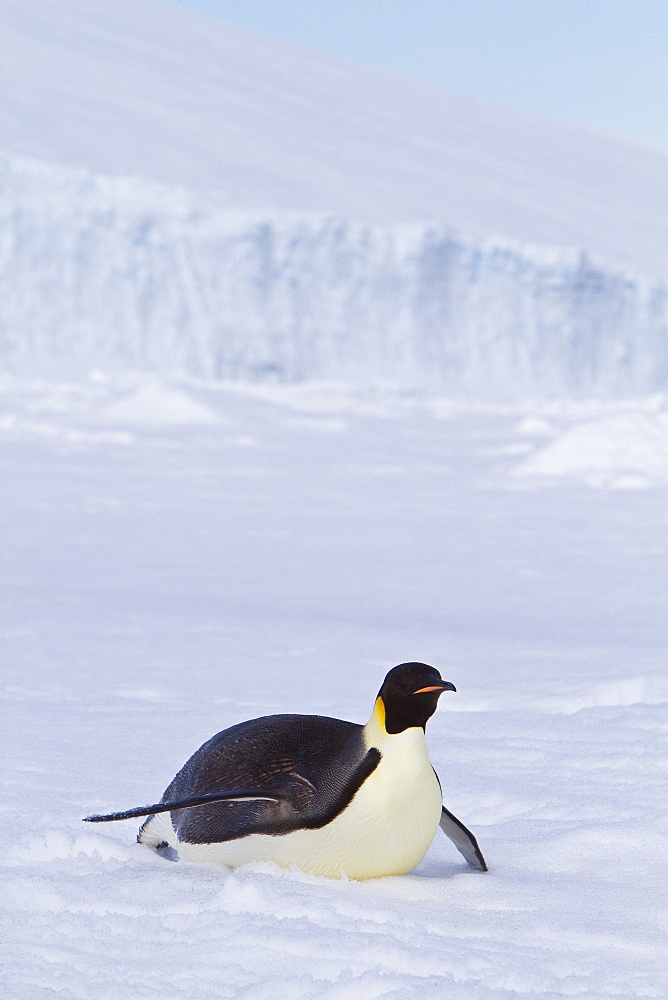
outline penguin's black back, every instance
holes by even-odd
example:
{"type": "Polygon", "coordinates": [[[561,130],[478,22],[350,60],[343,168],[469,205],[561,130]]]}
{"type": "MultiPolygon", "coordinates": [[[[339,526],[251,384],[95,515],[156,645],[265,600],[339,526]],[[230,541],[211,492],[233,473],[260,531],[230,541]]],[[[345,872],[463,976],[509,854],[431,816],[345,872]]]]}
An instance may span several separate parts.
{"type": "Polygon", "coordinates": [[[194,844],[225,842],[255,833],[281,835],[297,829],[322,827],[333,820],[349,803],[366,778],[376,768],[381,756],[378,750],[366,748],[361,725],[326,717],[297,715],[275,715],[247,721],[216,734],[193,754],[166,790],[162,798],[165,802],[202,794],[243,789],[276,794],[280,801],[217,802],[190,809],[172,810],[171,819],[179,840],[194,844]]]}

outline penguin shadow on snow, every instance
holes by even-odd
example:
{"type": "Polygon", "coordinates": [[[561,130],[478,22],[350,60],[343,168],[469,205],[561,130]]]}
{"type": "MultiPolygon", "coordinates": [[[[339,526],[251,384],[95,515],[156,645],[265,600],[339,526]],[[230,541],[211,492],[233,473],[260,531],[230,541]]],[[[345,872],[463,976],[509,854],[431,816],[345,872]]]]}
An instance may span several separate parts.
{"type": "MultiPolygon", "coordinates": [[[[399,878],[403,880],[407,878],[428,881],[445,881],[466,876],[476,876],[488,870],[487,866],[483,869],[479,867],[461,863],[449,857],[427,856],[415,869],[405,875],[399,876],[377,876],[371,880],[376,885],[381,880],[399,878]]],[[[182,859],[174,848],[168,845],[152,848],[153,853],[162,860],[172,863],[181,863],[182,859]]],[[[274,873],[283,877],[292,870],[298,877],[303,874],[308,874],[306,870],[297,865],[290,869],[284,869],[276,865],[274,873]]],[[[222,876],[233,874],[234,868],[218,865],[210,865],[215,870],[219,870],[222,876]]],[[[332,876],[319,876],[328,881],[334,880],[332,876]]],[[[349,877],[340,874],[338,881],[344,880],[349,877]]],[[[433,847],[429,854],[436,854],[433,847]]]]}
{"type": "Polygon", "coordinates": [[[444,691],[457,691],[434,667],[417,662],[399,664],[386,675],[366,726],[321,716],[274,715],[238,724],[215,735],[193,754],[171,782],[158,803],[114,813],[85,817],[85,821],[98,823],[147,816],[139,831],[137,841],[154,849],[167,861],[214,862],[233,869],[248,863],[267,862],[339,880],[342,872],[355,880],[410,874],[427,880],[461,875],[461,868],[426,857],[439,827],[475,871],[487,871],[487,865],[474,835],[442,805],[441,785],[427,754],[425,727],[444,691]]]}

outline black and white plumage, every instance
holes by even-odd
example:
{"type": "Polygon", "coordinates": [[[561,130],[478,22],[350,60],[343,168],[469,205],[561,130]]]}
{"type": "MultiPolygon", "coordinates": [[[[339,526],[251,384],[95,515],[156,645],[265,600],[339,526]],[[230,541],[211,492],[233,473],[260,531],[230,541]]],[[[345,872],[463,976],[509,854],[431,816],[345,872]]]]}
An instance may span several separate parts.
{"type": "Polygon", "coordinates": [[[371,718],[365,726],[321,716],[275,715],[244,722],[215,735],[191,757],[169,785],[158,804],[86,819],[92,823],[149,815],[139,832],[138,841],[153,847],[173,846],[184,860],[217,862],[233,867],[252,861],[271,861],[332,877],[364,878],[408,873],[423,859],[439,826],[473,867],[486,872],[487,867],[474,836],[442,804],[441,786],[427,754],[424,729],[443,691],[456,689],[432,667],[421,663],[405,663],[390,670],[377,697],[371,718]]]}

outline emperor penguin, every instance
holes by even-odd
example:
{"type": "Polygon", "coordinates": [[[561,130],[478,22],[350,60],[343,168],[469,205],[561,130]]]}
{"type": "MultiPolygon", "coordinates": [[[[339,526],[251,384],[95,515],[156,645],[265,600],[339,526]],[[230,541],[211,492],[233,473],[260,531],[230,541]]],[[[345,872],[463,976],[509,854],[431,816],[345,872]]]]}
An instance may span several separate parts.
{"type": "Polygon", "coordinates": [[[439,826],[471,866],[483,872],[488,869],[474,835],[442,805],[441,783],[429,761],[424,730],[443,692],[456,690],[434,667],[414,661],[395,666],[385,677],[366,726],[323,716],[274,715],[243,722],[215,735],[193,754],[167,787],[159,803],[115,813],[85,817],[86,822],[106,822],[148,815],[138,834],[138,842],[154,848],[173,847],[183,860],[215,862],[233,868],[248,862],[267,861],[329,877],[358,879],[407,874],[423,860],[439,826]]]}

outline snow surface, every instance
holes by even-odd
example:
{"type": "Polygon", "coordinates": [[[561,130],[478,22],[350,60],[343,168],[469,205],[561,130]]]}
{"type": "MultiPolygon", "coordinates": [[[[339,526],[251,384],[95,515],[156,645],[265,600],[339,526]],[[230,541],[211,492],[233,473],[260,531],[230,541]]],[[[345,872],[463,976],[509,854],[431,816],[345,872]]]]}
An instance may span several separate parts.
{"type": "Polygon", "coordinates": [[[221,208],[220,197],[135,179],[106,177],[15,158],[0,159],[0,330],[0,365],[14,373],[67,377],[95,368],[156,371],[219,379],[301,381],[314,379],[383,380],[481,398],[519,398],[539,394],[633,396],[668,389],[668,293],[665,286],[609,268],[579,252],[490,239],[475,244],[437,224],[372,226],[330,216],[232,213],[221,208]]]}
{"type": "Polygon", "coordinates": [[[351,67],[147,0],[9,0],[1,5],[2,71],[0,190],[0,473],[3,497],[2,694],[2,995],[10,1000],[158,1000],[312,998],[480,1000],[663,997],[668,993],[665,778],[667,539],[666,290],[652,275],[665,275],[665,157],[615,140],[474,104],[403,77],[351,67]],[[81,816],[154,801],[187,757],[213,733],[245,718],[282,711],[328,714],[364,723],[387,668],[412,658],[433,663],[459,688],[429,724],[428,739],[448,807],[476,832],[491,871],[474,873],[441,834],[413,875],[365,882],[328,880],[259,864],[227,871],[158,856],[135,843],[136,823],[90,830],[81,816]]]}
{"type": "Polygon", "coordinates": [[[605,135],[475,102],[399,74],[360,68],[153,0],[5,0],[0,6],[2,49],[2,99],[0,103],[0,142],[5,152],[86,168],[95,173],[135,174],[198,189],[216,188],[226,209],[322,211],[375,224],[430,220],[462,230],[477,241],[500,233],[524,243],[546,243],[578,248],[648,275],[667,274],[668,157],[663,153],[605,135]]]}
{"type": "Polygon", "coordinates": [[[664,399],[605,404],[547,401],[498,407],[368,388],[320,385],[243,387],[201,381],[106,375],[98,370],[85,380],[56,383],[4,379],[0,425],[4,515],[2,859],[4,994],[9,1000],[196,998],[451,998],[455,1000],[664,997],[668,990],[666,768],[666,478],[651,444],[666,412],[664,399]],[[215,731],[245,718],[280,711],[315,712],[365,722],[387,667],[414,657],[435,664],[457,687],[428,726],[428,740],[447,806],[476,832],[491,871],[474,873],[440,833],[423,864],[410,876],[362,882],[329,880],[259,864],[227,871],[165,859],[134,843],[136,822],[90,830],[81,816],[154,800],[189,754],[215,731]],[[607,476],[591,485],[585,471],[592,431],[605,443],[607,476]],[[648,446],[635,448],[632,470],[644,488],[625,488],[628,428],[648,446]],[[618,442],[617,474],[607,475],[618,442]],[[569,458],[581,443],[580,465],[569,458]]]}

